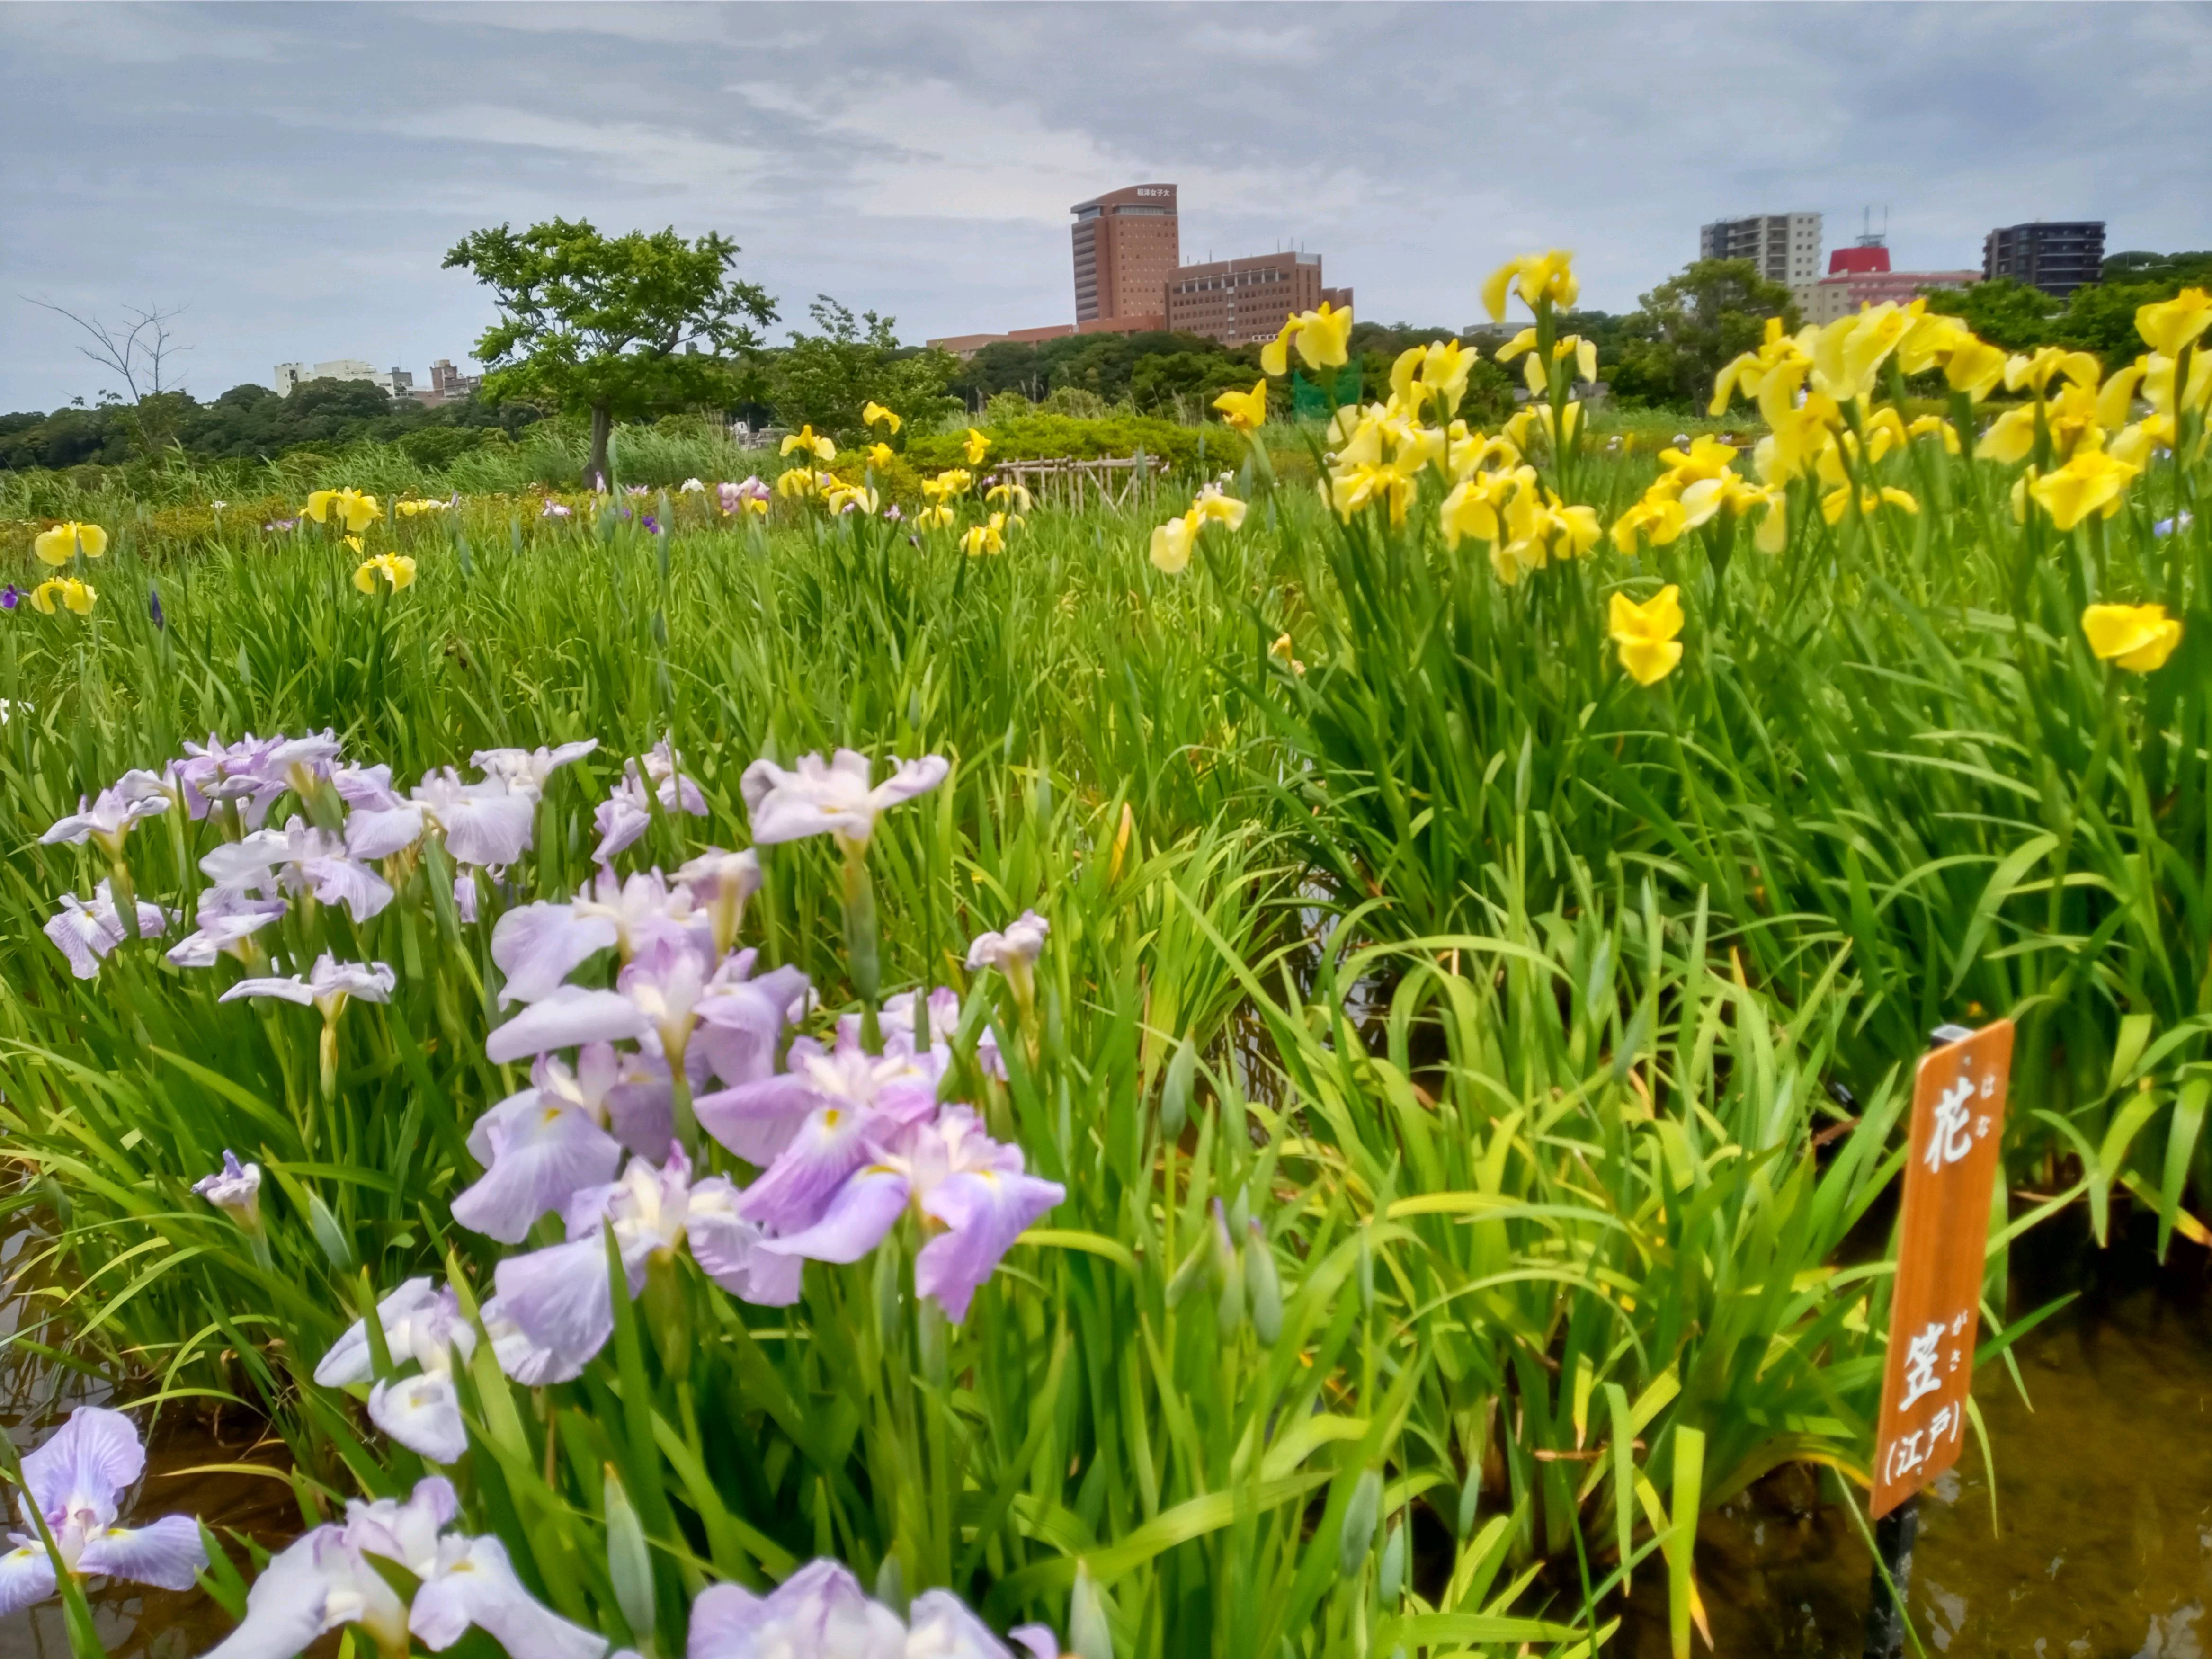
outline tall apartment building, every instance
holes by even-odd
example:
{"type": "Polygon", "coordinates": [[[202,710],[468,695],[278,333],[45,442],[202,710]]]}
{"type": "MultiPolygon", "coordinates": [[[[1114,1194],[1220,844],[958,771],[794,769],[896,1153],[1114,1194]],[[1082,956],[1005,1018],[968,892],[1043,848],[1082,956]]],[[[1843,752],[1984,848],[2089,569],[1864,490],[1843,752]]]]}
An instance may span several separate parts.
{"type": "Polygon", "coordinates": [[[1164,289],[1181,260],[1176,185],[1146,183],[1115,191],[1074,205],[1072,234],[1077,324],[1114,323],[1124,327],[1164,326],[1164,289]]]}
{"type": "Polygon", "coordinates": [[[1985,238],[1983,280],[2010,278],[2062,299],[2078,288],[2100,280],[2105,244],[2105,222],[2038,222],[1990,230],[1985,238]]]}
{"type": "Polygon", "coordinates": [[[1818,212],[1794,212],[1717,221],[1700,227],[1698,258],[1705,259],[1750,259],[1767,280],[1790,287],[1802,309],[1809,309],[1814,285],[1820,280],[1823,216],[1818,212]]]}

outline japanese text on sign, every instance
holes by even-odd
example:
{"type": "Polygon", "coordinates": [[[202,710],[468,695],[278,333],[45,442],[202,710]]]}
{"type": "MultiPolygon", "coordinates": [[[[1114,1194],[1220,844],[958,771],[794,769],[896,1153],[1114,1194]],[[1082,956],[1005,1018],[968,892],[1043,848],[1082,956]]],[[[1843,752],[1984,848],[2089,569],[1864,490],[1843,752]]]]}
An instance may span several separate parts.
{"type": "Polygon", "coordinates": [[[1873,1514],[1881,1516],[1954,1463],[1960,1450],[1971,1382],[1990,1212],[2014,1030],[2010,1021],[2002,1021],[1925,1056],[1917,1073],[1886,1371],[1875,1447],[1873,1514]]]}

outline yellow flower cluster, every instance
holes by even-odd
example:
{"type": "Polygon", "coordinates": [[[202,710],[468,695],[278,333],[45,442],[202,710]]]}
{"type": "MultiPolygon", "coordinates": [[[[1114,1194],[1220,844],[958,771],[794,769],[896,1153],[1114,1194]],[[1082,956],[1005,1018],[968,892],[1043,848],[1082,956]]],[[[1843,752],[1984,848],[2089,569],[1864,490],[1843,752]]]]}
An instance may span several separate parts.
{"type": "Polygon", "coordinates": [[[76,615],[89,615],[97,599],[96,590],[79,578],[50,579],[40,584],[31,593],[31,603],[37,611],[48,615],[55,614],[58,603],[76,615]]]}
{"type": "Polygon", "coordinates": [[[56,567],[65,565],[80,554],[88,558],[101,558],[106,550],[107,538],[105,530],[96,524],[68,521],[53,526],[34,538],[33,547],[37,556],[46,564],[56,567]]]}
{"type": "Polygon", "coordinates": [[[380,519],[380,508],[376,497],[349,488],[312,491],[303,509],[305,515],[320,525],[336,520],[345,533],[358,535],[380,519]]]}
{"type": "Polygon", "coordinates": [[[1708,436],[1698,436],[1686,451],[1671,447],[1660,453],[1663,471],[1642,497],[1616,520],[1610,535],[1622,553],[1633,555],[1641,545],[1668,546],[1687,531],[1758,510],[1761,516],[1755,540],[1761,551],[1779,553],[1787,542],[1786,493],[1781,487],[1755,483],[1733,471],[1729,464],[1738,453],[1734,447],[1708,436]]]}
{"type": "Polygon", "coordinates": [[[1316,310],[1289,315],[1276,338],[1261,348],[1261,364],[1264,375],[1279,377],[1289,372],[1288,353],[1293,347],[1308,369],[1334,368],[1347,363],[1349,338],[1354,319],[1349,307],[1338,309],[1325,300],[1316,310]]]}

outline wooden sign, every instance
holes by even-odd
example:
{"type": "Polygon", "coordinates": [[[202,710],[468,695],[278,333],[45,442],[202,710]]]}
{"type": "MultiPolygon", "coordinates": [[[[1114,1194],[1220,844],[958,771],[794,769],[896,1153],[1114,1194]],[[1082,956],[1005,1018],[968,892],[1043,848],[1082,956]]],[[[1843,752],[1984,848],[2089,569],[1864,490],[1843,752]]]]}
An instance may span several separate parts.
{"type": "Polygon", "coordinates": [[[1954,1463],[1960,1449],[1978,1328],[1986,1240],[2014,1042],[2014,1023],[2002,1020],[1926,1054],[1917,1072],[1886,1371],[1876,1439],[1872,1515],[1887,1513],[1954,1463]]]}

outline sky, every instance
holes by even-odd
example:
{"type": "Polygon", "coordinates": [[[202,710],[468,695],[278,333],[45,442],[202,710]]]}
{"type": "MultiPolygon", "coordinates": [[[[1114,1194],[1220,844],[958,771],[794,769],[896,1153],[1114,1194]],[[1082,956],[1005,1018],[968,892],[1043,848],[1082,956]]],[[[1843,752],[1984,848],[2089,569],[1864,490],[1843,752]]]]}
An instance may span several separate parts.
{"type": "Polygon", "coordinates": [[[41,301],[106,319],[130,307],[175,307],[185,385],[204,398],[289,362],[356,357],[422,374],[434,357],[463,362],[493,314],[486,293],[441,257],[471,228],[584,216],[603,228],[725,232],[792,325],[817,292],[895,316],[902,339],[1072,321],[1070,205],[1142,180],[1179,184],[1185,259],[1305,247],[1367,319],[1458,328],[1476,320],[1481,276],[1517,252],[1571,248],[1589,306],[1618,311],[1695,256],[1701,222],[1758,211],[1820,210],[1832,250],[1884,210],[1899,269],[1978,267],[1985,230],[2031,218],[2105,218],[2110,250],[2212,247],[2212,5],[1123,4],[667,5],[605,0],[591,5],[0,4],[0,410],[53,407],[109,385],[41,301]]]}

